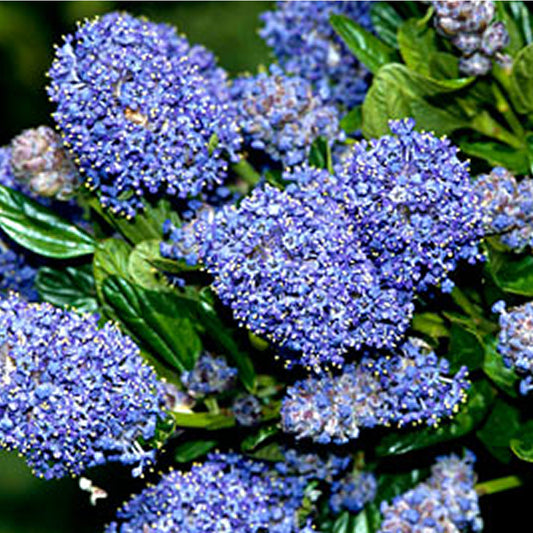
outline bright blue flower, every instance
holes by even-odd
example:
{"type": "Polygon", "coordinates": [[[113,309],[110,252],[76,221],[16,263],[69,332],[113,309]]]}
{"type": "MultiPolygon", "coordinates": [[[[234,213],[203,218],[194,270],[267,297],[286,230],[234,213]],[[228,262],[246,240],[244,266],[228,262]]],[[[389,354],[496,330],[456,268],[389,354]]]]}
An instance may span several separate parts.
{"type": "Polygon", "coordinates": [[[226,174],[227,164],[224,154],[235,160],[240,138],[225,88],[225,74],[217,68],[211,55],[201,48],[191,47],[168,26],[154,23],[125,14],[111,13],[101,18],[86,22],[58,48],[50,73],[51,81],[49,93],[57,108],[54,117],[64,136],[65,145],[73,152],[80,167],[84,172],[86,186],[98,192],[102,204],[117,213],[132,217],[142,206],[142,198],[146,195],[164,194],[180,198],[197,195],[206,187],[220,183],[226,174]]]}
{"type": "Polygon", "coordinates": [[[261,404],[258,398],[250,394],[237,397],[234,401],[231,408],[233,414],[238,424],[245,426],[252,426],[258,423],[261,417],[261,404]]]}
{"type": "Polygon", "coordinates": [[[238,373],[237,369],[229,366],[225,358],[221,357],[215,357],[207,352],[200,357],[191,371],[186,371],[182,373],[181,380],[188,393],[193,396],[203,396],[211,394],[217,394],[229,389],[234,383],[238,373]]]}
{"type": "Polygon", "coordinates": [[[261,73],[253,77],[243,77],[236,80],[232,88],[232,94],[245,141],[254,149],[263,150],[275,161],[281,161],[286,167],[302,163],[308,159],[312,143],[319,137],[323,137],[331,147],[335,142],[344,140],[344,134],[340,128],[338,112],[335,107],[326,103],[319,93],[314,92],[310,83],[305,78],[286,76],[277,66],[272,66],[269,73],[261,73]]]}
{"type": "Polygon", "coordinates": [[[235,533],[258,533],[265,531],[272,533],[311,533],[310,522],[301,526],[298,513],[302,503],[307,482],[306,478],[294,476],[281,476],[265,463],[251,460],[237,454],[210,454],[203,464],[194,464],[189,472],[173,471],[163,476],[157,485],[149,487],[126,503],[117,514],[119,521],[111,523],[105,533],[131,533],[145,531],[192,533],[235,533]]]}
{"type": "Polygon", "coordinates": [[[80,474],[87,468],[112,461],[136,465],[136,471],[153,460],[155,451],[144,451],[139,442],[154,437],[157,420],[163,417],[163,391],[152,368],[144,363],[137,346],[109,322],[100,330],[97,326],[98,316],[82,315],[45,304],[28,304],[14,294],[0,303],[0,444],[5,448],[19,451],[37,476],[48,479],[80,474]]]}
{"type": "Polygon", "coordinates": [[[455,376],[449,376],[449,365],[446,359],[440,359],[420,341],[411,340],[404,343],[397,354],[382,356],[376,359],[366,357],[357,365],[347,365],[339,376],[325,375],[318,377],[312,376],[289,387],[282,404],[281,415],[283,429],[288,432],[295,433],[298,438],[308,437],[320,443],[331,443],[342,444],[358,437],[361,429],[379,426],[401,426],[424,423],[431,426],[437,426],[441,420],[451,417],[467,399],[466,392],[470,385],[467,379],[467,368],[463,366],[455,376]]]}
{"type": "Polygon", "coordinates": [[[366,93],[368,73],[362,66],[333,29],[328,18],[333,14],[343,15],[353,20],[369,31],[372,27],[370,16],[370,2],[362,1],[355,2],[351,1],[279,1],[276,10],[264,13],[261,17],[265,25],[259,33],[273,51],[281,66],[287,73],[299,76],[309,81],[331,102],[340,104],[347,109],[361,103],[366,93]]]}
{"type": "Polygon", "coordinates": [[[343,194],[347,212],[352,213],[352,220],[365,253],[378,265],[384,278],[394,287],[418,291],[441,285],[462,259],[473,262],[481,258],[476,244],[483,234],[481,205],[470,180],[467,163],[460,160],[457,155],[458,150],[445,138],[438,138],[431,133],[421,133],[414,130],[415,122],[411,119],[390,122],[391,134],[369,142],[363,141],[356,144],[339,177],[349,190],[343,194]]]}
{"type": "Polygon", "coordinates": [[[346,510],[352,513],[358,513],[368,503],[375,499],[377,488],[377,481],[374,473],[356,470],[340,480],[333,483],[331,487],[331,495],[329,501],[331,509],[335,513],[339,513],[346,510]]]}
{"type": "Polygon", "coordinates": [[[406,533],[431,531],[437,533],[448,533],[474,531],[482,531],[483,523],[480,514],[478,496],[475,490],[476,476],[473,469],[475,458],[473,452],[467,451],[463,459],[454,454],[447,456],[439,457],[432,468],[431,475],[427,481],[419,484],[412,489],[401,495],[396,497],[391,504],[383,502],[381,508],[383,519],[379,533],[406,533]]]}

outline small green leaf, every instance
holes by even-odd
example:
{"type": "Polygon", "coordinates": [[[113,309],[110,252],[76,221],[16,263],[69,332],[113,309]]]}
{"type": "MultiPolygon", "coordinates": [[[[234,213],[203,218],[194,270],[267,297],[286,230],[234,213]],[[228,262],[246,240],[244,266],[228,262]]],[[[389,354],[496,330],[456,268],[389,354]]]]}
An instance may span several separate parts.
{"type": "Polygon", "coordinates": [[[533,43],[520,50],[514,61],[510,79],[511,91],[511,96],[516,110],[520,113],[527,114],[533,112],[533,43]]]}
{"type": "Polygon", "coordinates": [[[505,366],[502,356],[498,353],[497,348],[498,341],[496,337],[490,338],[485,339],[485,354],[483,366],[483,370],[488,377],[500,388],[505,392],[512,397],[518,397],[518,384],[520,379],[513,370],[505,366]]]}
{"type": "Polygon", "coordinates": [[[437,339],[449,336],[449,332],[442,318],[438,314],[429,312],[419,313],[414,315],[410,326],[415,330],[434,339],[437,339]]]}
{"type": "Polygon", "coordinates": [[[517,457],[528,462],[533,462],[533,421],[530,420],[521,427],[515,438],[511,440],[511,448],[517,457]]]}
{"type": "Polygon", "coordinates": [[[422,481],[427,477],[428,473],[425,469],[418,469],[403,473],[396,473],[392,474],[386,473],[382,473],[377,477],[378,483],[376,495],[376,501],[385,501],[390,502],[396,497],[411,489],[417,484],[422,481]]]}
{"type": "Polygon", "coordinates": [[[473,142],[461,140],[458,145],[466,154],[484,160],[491,166],[503,166],[517,174],[524,174],[529,172],[529,164],[528,155],[524,149],[518,149],[495,141],[473,142]]]}
{"type": "Polygon", "coordinates": [[[437,53],[436,37],[435,30],[428,27],[424,21],[417,19],[409,19],[400,26],[398,33],[398,42],[401,56],[408,68],[427,76],[431,75],[430,62],[429,62],[431,54],[437,53]]]}
{"type": "Polygon", "coordinates": [[[492,243],[486,241],[486,248],[488,256],[486,267],[497,285],[503,290],[507,292],[529,297],[533,296],[533,255],[529,252],[525,254],[506,253],[496,250],[492,243]]]}
{"type": "Polygon", "coordinates": [[[494,394],[489,384],[485,381],[479,381],[474,383],[470,389],[467,402],[456,416],[449,421],[445,420],[438,428],[419,428],[403,431],[392,432],[384,437],[377,446],[376,451],[378,456],[399,455],[458,438],[476,429],[484,419],[494,398],[494,394]]]}
{"type": "Polygon", "coordinates": [[[69,266],[62,269],[57,269],[45,266],[40,268],[36,280],[35,284],[41,298],[45,301],[59,307],[73,307],[81,311],[90,312],[94,312],[98,311],[98,305],[96,294],[95,284],[91,265],[85,265],[77,267],[69,266]]]}
{"type": "Polygon", "coordinates": [[[178,428],[195,428],[211,430],[215,430],[233,427],[237,424],[233,416],[221,413],[195,413],[171,412],[170,414],[174,419],[178,428]]]}
{"type": "Polygon", "coordinates": [[[476,333],[461,326],[461,325],[454,323],[451,328],[450,339],[450,343],[448,351],[447,358],[450,362],[450,372],[457,372],[463,366],[467,366],[471,372],[482,367],[484,360],[484,349],[481,340],[476,333]]]}
{"type": "Polygon", "coordinates": [[[175,461],[182,463],[190,462],[204,455],[214,448],[219,442],[215,440],[195,440],[191,441],[188,441],[178,446],[175,450],[174,455],[175,461]]]}
{"type": "Polygon", "coordinates": [[[51,210],[41,205],[32,199],[19,192],[13,190],[0,184],[0,226],[8,236],[25,248],[37,254],[53,258],[72,258],[91,254],[95,252],[96,242],[93,237],[81,229],[60,217],[51,210]]]}
{"type": "Polygon", "coordinates": [[[380,1],[371,3],[370,13],[372,24],[372,26],[377,34],[385,43],[394,48],[398,48],[397,37],[398,29],[403,21],[402,17],[398,14],[392,5],[387,2],[380,1]]]}
{"type": "Polygon", "coordinates": [[[317,168],[323,169],[327,169],[331,173],[333,172],[332,163],[331,148],[326,139],[322,137],[320,137],[315,140],[311,146],[311,149],[309,157],[309,164],[317,168]]]}
{"type": "Polygon", "coordinates": [[[342,39],[355,56],[373,73],[377,72],[380,67],[396,60],[397,55],[394,49],[352,20],[341,15],[331,15],[330,22],[335,31],[342,39]]]}
{"type": "Polygon", "coordinates": [[[137,284],[145,289],[168,292],[173,290],[166,280],[164,276],[157,268],[156,264],[164,264],[164,259],[160,254],[160,240],[148,240],[140,243],[134,247],[128,258],[128,272],[131,279],[137,284]]]}
{"type": "Polygon", "coordinates": [[[510,446],[510,441],[517,433],[520,427],[520,415],[518,410],[514,407],[498,397],[489,416],[481,429],[477,431],[477,435],[489,451],[499,460],[505,463],[509,463],[511,459],[510,446]]]}
{"type": "Polygon", "coordinates": [[[104,281],[102,286],[103,300],[137,343],[155,357],[180,371],[189,370],[193,367],[202,350],[202,344],[199,337],[191,323],[187,309],[179,305],[179,301],[170,294],[147,290],[135,285],[120,277],[114,276],[108,276],[104,281]]]}
{"type": "Polygon", "coordinates": [[[345,115],[342,119],[340,123],[341,128],[347,133],[350,134],[356,132],[361,129],[362,121],[362,111],[361,106],[356,106],[345,115]]]}
{"type": "Polygon", "coordinates": [[[276,425],[271,425],[260,428],[258,432],[254,434],[248,436],[242,441],[241,446],[241,450],[244,452],[249,452],[254,450],[261,444],[280,431],[279,427],[276,425]]]}

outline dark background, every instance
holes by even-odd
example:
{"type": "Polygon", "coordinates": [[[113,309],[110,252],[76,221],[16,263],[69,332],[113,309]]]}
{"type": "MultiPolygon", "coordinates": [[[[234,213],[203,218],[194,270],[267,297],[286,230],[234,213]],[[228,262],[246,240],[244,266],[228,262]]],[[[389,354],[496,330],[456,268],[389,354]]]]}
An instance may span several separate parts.
{"type": "MultiPolygon", "coordinates": [[[[49,116],[51,108],[45,92],[46,80],[45,74],[52,60],[54,43],[61,43],[61,35],[72,32],[77,20],[118,9],[174,25],[194,43],[201,43],[215,52],[221,64],[232,74],[255,70],[259,64],[269,62],[268,50],[257,34],[259,13],[267,9],[271,2],[11,2],[0,2],[0,145],[5,144],[23,129],[51,123],[49,116]]],[[[102,531],[104,524],[113,517],[115,509],[130,494],[141,490],[146,480],[133,480],[127,470],[116,466],[92,471],[88,475],[109,492],[109,498],[91,508],[88,494],[80,491],[76,480],[40,481],[31,474],[24,462],[14,454],[0,452],[0,533],[94,533],[102,531]]],[[[529,492],[526,488],[483,498],[481,504],[486,526],[484,531],[497,533],[533,531],[528,504],[529,492]]],[[[506,475],[506,468],[500,468],[482,449],[476,449],[484,479],[506,475]]],[[[522,462],[520,468],[531,473],[529,466],[522,462]]],[[[401,457],[397,459],[399,469],[406,460],[401,457]]],[[[150,476],[155,482],[157,472],[150,476]]]]}

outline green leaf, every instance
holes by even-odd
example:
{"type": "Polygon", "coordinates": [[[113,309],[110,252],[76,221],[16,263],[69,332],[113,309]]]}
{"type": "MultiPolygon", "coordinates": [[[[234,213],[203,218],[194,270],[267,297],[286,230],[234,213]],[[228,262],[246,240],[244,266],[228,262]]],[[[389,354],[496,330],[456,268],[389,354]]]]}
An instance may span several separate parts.
{"type": "Polygon", "coordinates": [[[246,454],[254,458],[266,461],[277,462],[284,461],[285,458],[280,446],[277,442],[274,442],[262,447],[256,451],[252,453],[246,454]]]}
{"type": "Polygon", "coordinates": [[[507,253],[499,251],[489,242],[486,242],[486,248],[488,255],[488,260],[486,264],[487,269],[497,286],[507,292],[524,296],[533,296],[533,255],[530,253],[523,254],[507,253]]]}
{"type": "Polygon", "coordinates": [[[96,291],[93,273],[91,265],[84,265],[77,267],[69,266],[62,269],[57,269],[45,266],[40,268],[37,276],[35,284],[41,298],[45,301],[59,307],[73,307],[81,311],[90,312],[94,312],[98,311],[98,303],[96,297],[96,291]]]}
{"type": "Polygon", "coordinates": [[[484,160],[491,166],[503,166],[517,174],[524,174],[529,172],[529,163],[528,156],[524,149],[517,149],[495,141],[473,142],[461,140],[458,145],[466,154],[484,160]]]}
{"type": "Polygon", "coordinates": [[[254,450],[261,444],[280,431],[279,427],[276,425],[268,425],[270,426],[265,426],[259,429],[260,430],[256,433],[248,436],[242,441],[241,446],[241,450],[244,452],[249,452],[254,450]]]}
{"type": "Polygon", "coordinates": [[[455,79],[459,78],[458,57],[452,54],[444,52],[437,51],[431,53],[429,59],[429,76],[438,80],[455,79]]]}
{"type": "Polygon", "coordinates": [[[378,483],[375,501],[385,501],[390,502],[396,497],[411,489],[412,488],[427,477],[428,473],[425,469],[417,469],[404,473],[396,473],[392,474],[386,473],[380,473],[377,477],[378,483]]]}
{"type": "Polygon", "coordinates": [[[399,455],[458,438],[474,430],[484,419],[494,398],[494,394],[489,384],[485,381],[478,381],[473,384],[469,392],[468,401],[451,421],[445,421],[437,428],[418,428],[410,430],[393,432],[383,437],[375,450],[378,456],[399,455]]]}
{"type": "Polygon", "coordinates": [[[520,427],[520,415],[518,410],[514,407],[500,398],[498,398],[495,403],[493,408],[483,427],[477,431],[477,435],[489,451],[499,460],[505,463],[509,463],[511,459],[510,446],[510,441],[517,433],[520,427]]]}
{"type": "Polygon", "coordinates": [[[494,337],[492,338],[487,338],[485,342],[485,356],[483,366],[483,370],[488,377],[500,388],[505,392],[512,397],[518,397],[518,384],[520,379],[513,370],[505,366],[502,356],[498,353],[497,348],[498,340],[494,337]]]}
{"type": "Polygon", "coordinates": [[[437,52],[436,37],[435,30],[428,27],[425,21],[418,19],[409,19],[400,26],[398,33],[398,42],[401,55],[408,68],[427,76],[431,75],[430,62],[430,55],[437,52]]]}
{"type": "Polygon", "coordinates": [[[511,95],[516,110],[520,113],[526,114],[533,111],[533,43],[520,50],[514,61],[510,79],[511,95]]]}
{"type": "Polygon", "coordinates": [[[331,173],[333,172],[332,163],[331,148],[326,139],[322,137],[319,137],[312,143],[309,158],[309,164],[317,168],[323,169],[327,169],[331,173]]]}
{"type": "MultiPolygon", "coordinates": [[[[533,18],[525,2],[521,1],[511,1],[507,2],[498,2],[498,4],[502,4],[509,11],[511,15],[509,18],[515,23],[519,30],[523,41],[514,40],[511,33],[511,44],[508,48],[513,49],[513,45],[515,45],[517,50],[521,48],[525,44],[529,44],[533,43],[533,18]]],[[[513,32],[507,23],[507,28],[510,33],[513,32]]]]}
{"type": "Polygon", "coordinates": [[[381,517],[377,506],[370,504],[365,507],[362,511],[355,515],[345,511],[340,514],[333,524],[331,531],[333,533],[376,533],[380,527],[381,517]]]}
{"type": "Polygon", "coordinates": [[[533,421],[529,421],[521,427],[515,438],[511,440],[511,449],[518,458],[528,462],[533,462],[533,421]]]}
{"type": "Polygon", "coordinates": [[[419,313],[415,314],[410,325],[413,329],[434,339],[438,339],[449,335],[449,332],[442,318],[438,314],[429,312],[419,313]]]}
{"type": "Polygon", "coordinates": [[[188,463],[204,455],[214,448],[219,442],[215,440],[194,440],[192,441],[187,441],[176,448],[174,454],[175,461],[182,463],[188,463]]]}
{"type": "Polygon", "coordinates": [[[135,341],[155,357],[181,372],[192,369],[202,350],[202,344],[199,337],[191,323],[188,311],[170,294],[147,290],[135,285],[120,277],[110,276],[103,281],[102,290],[104,302],[123,325],[135,341]]]}
{"type": "Polygon", "coordinates": [[[165,199],[160,200],[154,205],[146,203],[144,212],[138,213],[133,219],[129,219],[114,215],[110,211],[105,209],[100,204],[96,198],[90,202],[91,207],[130,242],[135,245],[145,240],[157,239],[161,241],[163,233],[162,227],[166,220],[171,220],[173,224],[179,227],[181,223],[179,216],[172,209],[171,203],[165,199]]]}
{"type": "Polygon", "coordinates": [[[169,292],[173,290],[162,273],[157,268],[157,264],[165,264],[165,260],[160,256],[160,240],[148,240],[140,243],[134,247],[128,258],[128,269],[129,277],[138,285],[146,289],[169,292]]]}
{"type": "Polygon", "coordinates": [[[464,364],[471,372],[482,367],[484,360],[484,349],[481,340],[476,333],[463,327],[459,324],[453,323],[451,328],[450,341],[447,358],[450,362],[450,371],[454,373],[458,371],[464,364]]]}
{"type": "Polygon", "coordinates": [[[13,190],[0,184],[0,226],[8,236],[25,248],[37,254],[53,258],[72,258],[91,254],[95,252],[96,242],[93,237],[81,229],[60,217],[51,210],[41,205],[32,199],[19,192],[13,190]]]}
{"type": "Polygon", "coordinates": [[[356,132],[361,129],[362,121],[362,111],[361,106],[356,106],[343,117],[340,123],[341,128],[347,133],[350,134],[356,132]]]}
{"type": "Polygon", "coordinates": [[[370,14],[373,28],[377,34],[385,43],[394,48],[398,48],[397,35],[398,30],[403,20],[401,16],[396,11],[392,5],[387,2],[380,1],[371,3],[370,14]]]}
{"type": "Polygon", "coordinates": [[[400,64],[394,63],[385,66],[378,71],[368,92],[362,108],[363,118],[363,134],[368,138],[376,138],[389,133],[388,121],[412,116],[417,122],[418,129],[434,130],[436,134],[446,134],[468,126],[468,121],[459,114],[453,114],[428,102],[426,98],[456,91],[466,86],[472,82],[473,78],[450,80],[438,80],[421,75],[400,64]]]}
{"type": "Polygon", "coordinates": [[[373,73],[377,72],[380,67],[395,60],[397,56],[394,49],[352,20],[342,15],[330,15],[330,22],[333,28],[356,57],[373,73]]]}
{"type": "Polygon", "coordinates": [[[196,428],[210,430],[215,430],[233,427],[237,424],[233,416],[221,413],[200,413],[170,412],[170,414],[174,419],[178,428],[196,428]]]}

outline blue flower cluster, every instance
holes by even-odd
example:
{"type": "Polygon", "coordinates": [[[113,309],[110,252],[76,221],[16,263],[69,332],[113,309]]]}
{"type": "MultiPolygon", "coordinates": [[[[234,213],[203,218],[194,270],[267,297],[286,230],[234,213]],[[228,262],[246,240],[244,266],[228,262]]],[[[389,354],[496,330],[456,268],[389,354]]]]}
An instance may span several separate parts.
{"type": "Polygon", "coordinates": [[[121,522],[114,522],[107,527],[106,533],[131,533],[143,531],[194,533],[210,532],[233,533],[258,533],[264,531],[271,533],[312,533],[311,524],[300,525],[298,510],[302,503],[307,482],[305,478],[294,476],[280,476],[265,463],[247,459],[237,454],[210,454],[203,464],[194,464],[189,472],[172,471],[162,477],[157,485],[149,487],[126,503],[116,515],[121,522]]]}
{"type": "Polygon", "coordinates": [[[331,487],[331,495],[329,501],[331,509],[335,513],[339,513],[346,510],[352,513],[358,513],[368,503],[374,500],[377,490],[377,481],[374,473],[356,470],[340,480],[333,483],[331,487]]]}
{"type": "Polygon", "coordinates": [[[342,444],[358,437],[361,429],[379,426],[400,426],[425,423],[431,426],[437,426],[441,420],[455,414],[466,400],[470,383],[467,378],[467,368],[463,367],[453,376],[449,376],[449,362],[445,359],[440,359],[421,341],[412,339],[404,343],[397,354],[382,356],[376,359],[367,356],[357,365],[347,365],[340,376],[326,375],[318,378],[311,376],[288,388],[280,410],[283,430],[296,434],[297,438],[309,437],[319,443],[326,444],[331,443],[342,444]]]}
{"type": "Polygon", "coordinates": [[[188,393],[194,397],[220,393],[229,389],[234,383],[237,376],[237,369],[230,367],[224,357],[215,357],[208,353],[204,353],[197,361],[193,370],[183,372],[181,376],[181,380],[188,393]]]}
{"type": "Polygon", "coordinates": [[[445,290],[452,288],[448,276],[461,259],[473,262],[480,259],[477,243],[483,234],[481,206],[470,179],[467,162],[461,162],[457,156],[458,149],[445,138],[438,138],[431,133],[422,133],[414,130],[414,119],[390,121],[391,134],[369,142],[364,141],[356,144],[341,173],[341,177],[348,186],[347,210],[353,214],[353,223],[358,230],[358,236],[366,253],[379,267],[384,278],[397,288],[420,291],[439,285],[445,290]]]}
{"type": "Polygon", "coordinates": [[[476,458],[472,452],[467,451],[463,459],[454,454],[438,458],[427,481],[419,484],[411,490],[395,498],[391,504],[383,502],[381,508],[381,512],[384,518],[378,533],[405,533],[430,531],[440,533],[451,533],[473,531],[482,531],[483,525],[479,509],[478,496],[474,488],[476,477],[473,467],[476,458]]]}
{"type": "Polygon", "coordinates": [[[441,34],[451,39],[451,41],[463,54],[459,62],[460,71],[469,76],[475,76],[487,74],[492,66],[492,57],[501,64],[505,64],[511,59],[500,52],[510,43],[510,38],[503,22],[495,22],[491,24],[495,13],[495,2],[486,0],[460,1],[439,0],[431,2],[435,9],[435,26],[441,34]]]}
{"type": "Polygon", "coordinates": [[[510,248],[519,252],[525,248],[533,245],[533,179],[525,178],[518,182],[514,176],[507,170],[501,167],[496,167],[488,174],[479,176],[475,183],[475,188],[480,198],[483,211],[483,224],[487,234],[499,234],[501,241],[510,248]]]}
{"type": "Polygon", "coordinates": [[[153,369],[144,363],[137,346],[109,322],[101,329],[97,329],[97,316],[81,315],[45,304],[28,304],[14,294],[0,302],[0,445],[10,450],[14,449],[24,456],[36,475],[48,479],[81,474],[86,468],[113,461],[137,465],[134,473],[153,460],[155,451],[145,451],[138,441],[153,438],[158,418],[164,417],[162,392],[153,369]]]}
{"type": "Polygon", "coordinates": [[[238,424],[244,426],[252,426],[256,424],[260,421],[262,411],[259,399],[255,395],[247,394],[237,397],[234,401],[231,408],[233,414],[238,424]]]}
{"type": "Polygon", "coordinates": [[[230,206],[215,213],[211,210],[204,210],[199,218],[188,225],[174,230],[171,235],[172,245],[163,247],[161,252],[174,258],[184,258],[193,264],[200,260],[214,277],[213,287],[224,303],[231,306],[238,321],[260,336],[265,335],[291,352],[286,355],[290,364],[291,354],[302,352],[299,363],[318,369],[320,363],[342,364],[345,351],[368,345],[376,347],[394,346],[408,326],[413,307],[411,294],[383,287],[379,272],[361,249],[359,235],[355,230],[352,218],[326,189],[336,181],[327,171],[303,167],[284,174],[284,179],[295,182],[282,191],[268,185],[256,189],[237,206],[230,206]]]}
{"type": "Polygon", "coordinates": [[[60,136],[51,129],[45,126],[25,130],[11,141],[11,162],[13,173],[20,187],[23,191],[27,190],[36,197],[55,198],[59,200],[67,200],[75,193],[81,182],[81,178],[77,169],[61,143],[60,136]]]}
{"type": "Polygon", "coordinates": [[[500,313],[499,321],[500,329],[497,348],[498,352],[503,356],[503,360],[506,366],[515,370],[522,378],[520,385],[520,392],[524,395],[528,394],[533,388],[533,302],[528,302],[523,305],[506,310],[504,301],[500,301],[493,305],[493,311],[500,313]]]}
{"type": "Polygon", "coordinates": [[[371,30],[372,26],[370,18],[370,1],[300,1],[296,2],[279,1],[276,10],[264,13],[261,18],[266,25],[259,32],[267,44],[273,51],[281,66],[287,73],[297,75],[311,82],[323,97],[348,109],[361,103],[368,87],[366,71],[335,32],[328,19],[332,14],[343,15],[354,20],[367,30],[371,30]]]}
{"type": "Polygon", "coordinates": [[[285,165],[290,166],[302,163],[308,158],[312,144],[319,137],[323,137],[331,147],[335,142],[344,140],[344,135],[339,125],[338,110],[333,106],[327,104],[319,94],[314,92],[310,83],[303,78],[287,76],[275,65],[270,68],[270,73],[261,73],[253,77],[243,77],[236,80],[232,88],[232,94],[244,140],[254,149],[264,150],[273,160],[280,161],[285,165]]]}
{"type": "Polygon", "coordinates": [[[62,133],[65,145],[72,151],[90,189],[97,191],[103,206],[108,207],[115,213],[131,217],[143,208],[142,199],[145,195],[162,194],[180,198],[198,194],[204,187],[220,183],[226,174],[227,164],[224,155],[234,159],[241,140],[224,87],[225,78],[208,52],[196,47],[192,48],[168,26],[154,23],[125,14],[111,13],[101,18],[86,22],[57,49],[55,60],[49,72],[50,79],[49,96],[58,105],[54,117],[62,133]]]}

